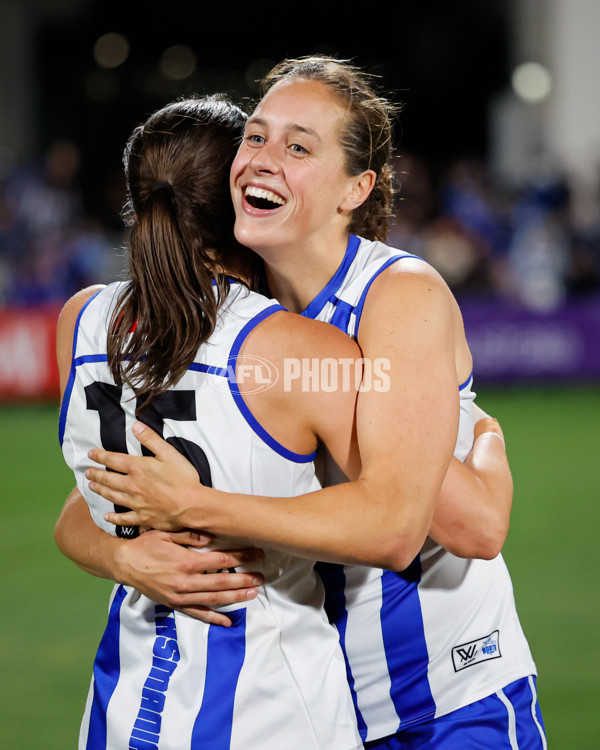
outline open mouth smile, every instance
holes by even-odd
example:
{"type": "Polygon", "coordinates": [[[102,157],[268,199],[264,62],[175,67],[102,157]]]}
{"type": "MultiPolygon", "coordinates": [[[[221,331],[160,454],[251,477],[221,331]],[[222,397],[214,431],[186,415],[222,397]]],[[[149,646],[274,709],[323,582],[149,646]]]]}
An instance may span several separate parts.
{"type": "Polygon", "coordinates": [[[283,197],[269,190],[250,185],[247,185],[243,192],[245,201],[253,208],[259,210],[275,210],[286,204],[286,201],[283,197]]]}

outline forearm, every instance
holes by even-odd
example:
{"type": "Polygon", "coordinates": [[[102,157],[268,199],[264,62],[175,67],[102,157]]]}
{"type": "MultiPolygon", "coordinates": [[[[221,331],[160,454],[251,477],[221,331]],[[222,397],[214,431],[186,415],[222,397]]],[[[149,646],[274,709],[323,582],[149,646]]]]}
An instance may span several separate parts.
{"type": "Polygon", "coordinates": [[[257,572],[244,572],[228,573],[215,572],[243,566],[250,568],[262,559],[264,553],[259,549],[221,550],[200,554],[190,547],[202,548],[211,540],[205,535],[189,531],[170,534],[151,530],[134,539],[126,540],[111,536],[96,525],[91,518],[87,504],[76,488],[69,497],[56,525],[55,536],[57,544],[63,553],[83,570],[93,575],[131,586],[152,600],[178,610],[210,624],[231,625],[226,615],[207,608],[244,602],[257,596],[257,586],[263,583],[263,575],[257,572]]]}
{"type": "Polygon", "coordinates": [[[460,557],[492,559],[500,553],[509,528],[513,491],[512,479],[503,442],[497,433],[487,432],[477,436],[472,451],[463,465],[456,459],[452,460],[442,486],[436,507],[430,532],[431,537],[449,551],[460,557]]]}
{"type": "Polygon", "coordinates": [[[388,502],[393,489],[361,479],[300,496],[280,498],[225,493],[220,491],[203,487],[196,494],[190,489],[182,522],[191,527],[202,527],[213,533],[249,538],[259,546],[266,546],[311,559],[348,564],[359,564],[402,571],[412,561],[426,538],[431,518],[425,504],[413,502],[398,493],[397,502],[388,502]]]}
{"type": "Polygon", "coordinates": [[[96,525],[92,519],[87,505],[76,488],[70,494],[56,524],[54,534],[56,543],[62,553],[84,571],[93,575],[110,580],[117,581],[114,562],[120,547],[124,541],[107,533],[96,525]]]}

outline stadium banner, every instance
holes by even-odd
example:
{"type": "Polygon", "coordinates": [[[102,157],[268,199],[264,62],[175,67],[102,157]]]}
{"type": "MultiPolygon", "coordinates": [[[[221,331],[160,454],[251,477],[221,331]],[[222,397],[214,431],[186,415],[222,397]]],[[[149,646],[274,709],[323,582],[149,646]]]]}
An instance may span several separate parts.
{"type": "Polygon", "coordinates": [[[50,308],[0,309],[0,401],[5,403],[35,400],[59,400],[59,377],[56,359],[56,326],[60,307],[50,308]]]}
{"type": "MultiPolygon", "coordinates": [[[[497,383],[558,381],[567,382],[600,380],[600,298],[574,300],[546,315],[497,301],[460,300],[467,337],[473,355],[475,381],[497,383]]],[[[59,381],[55,349],[56,325],[60,307],[19,309],[0,308],[0,402],[6,403],[36,400],[59,401],[59,381]]]]}
{"type": "Polygon", "coordinates": [[[587,381],[600,379],[600,297],[572,299],[559,308],[547,313],[534,312],[504,302],[485,300],[459,302],[464,317],[467,339],[473,355],[475,383],[485,380],[500,383],[514,381],[587,381]]]}

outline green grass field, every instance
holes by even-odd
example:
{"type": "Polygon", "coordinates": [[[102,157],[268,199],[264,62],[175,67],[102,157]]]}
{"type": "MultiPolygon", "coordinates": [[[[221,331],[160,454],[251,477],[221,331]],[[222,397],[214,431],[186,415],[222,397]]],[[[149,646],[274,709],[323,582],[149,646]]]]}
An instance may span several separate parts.
{"type": "MultiPolygon", "coordinates": [[[[600,522],[598,491],[600,487],[600,388],[492,390],[481,386],[478,403],[500,419],[506,435],[516,488],[511,529],[504,553],[512,573],[518,610],[540,671],[538,688],[552,750],[591,750],[598,747],[598,705],[600,701],[600,655],[597,539],[600,522]]],[[[3,518],[0,554],[2,566],[1,586],[4,614],[0,620],[1,685],[0,690],[0,747],[10,750],[69,750],[75,747],[95,650],[104,626],[110,584],[84,574],[60,555],[53,542],[53,524],[73,483],[58,447],[56,406],[14,407],[0,407],[0,499],[3,518]]]]}

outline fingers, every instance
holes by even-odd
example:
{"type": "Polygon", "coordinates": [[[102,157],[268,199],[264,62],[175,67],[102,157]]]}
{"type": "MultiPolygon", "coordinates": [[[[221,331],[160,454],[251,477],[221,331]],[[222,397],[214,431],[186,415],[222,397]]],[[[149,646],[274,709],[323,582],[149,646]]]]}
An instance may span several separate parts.
{"type": "Polygon", "coordinates": [[[96,463],[100,464],[114,471],[123,474],[130,473],[130,462],[131,456],[126,453],[110,452],[97,447],[88,451],[88,457],[96,463]]]}
{"type": "Polygon", "coordinates": [[[503,432],[498,421],[491,417],[484,417],[475,423],[474,428],[474,437],[477,438],[485,434],[494,434],[503,440],[504,440],[503,432]]]}
{"type": "Polygon", "coordinates": [[[264,577],[258,573],[236,573],[219,572],[190,576],[180,579],[177,585],[171,584],[161,597],[161,601],[172,608],[182,610],[189,608],[213,608],[244,603],[254,599],[258,596],[258,587],[264,583],[264,577]]]}
{"type": "Polygon", "coordinates": [[[202,591],[195,590],[187,592],[183,591],[173,592],[168,598],[168,606],[181,610],[185,607],[208,607],[212,608],[243,603],[255,599],[258,595],[258,587],[251,585],[246,585],[253,580],[265,581],[259,574],[228,574],[217,573],[203,575],[197,588],[201,587],[202,591]],[[234,579],[230,581],[223,580],[228,578],[234,579]]]}
{"type": "Polygon", "coordinates": [[[177,609],[191,617],[210,625],[216,625],[226,627],[230,627],[232,623],[229,617],[221,613],[202,606],[195,607],[181,607],[177,609]]]}
{"type": "MultiPolygon", "coordinates": [[[[147,510],[137,510],[131,509],[123,513],[109,512],[104,515],[104,520],[109,523],[115,526],[130,526],[147,527],[160,530],[167,532],[173,532],[181,530],[181,526],[175,521],[158,517],[147,510]]],[[[90,489],[96,492],[112,502],[117,506],[125,508],[129,505],[134,505],[136,500],[135,496],[124,495],[104,490],[100,491],[90,482],[90,489]]],[[[201,544],[191,545],[194,546],[206,546],[201,544]]]]}
{"type": "Polygon", "coordinates": [[[139,442],[154,453],[157,459],[175,453],[180,456],[178,451],[149,427],[140,421],[136,421],[132,426],[132,430],[139,442]]]}
{"type": "MultiPolygon", "coordinates": [[[[139,462],[144,461],[148,457],[135,456],[125,453],[107,451],[100,448],[94,448],[88,452],[88,457],[97,463],[122,474],[131,474],[139,462]]],[[[153,430],[141,422],[137,421],[132,425],[132,430],[139,442],[152,451],[156,459],[169,457],[172,461],[181,455],[175,448],[162,438],[153,430]]]]}
{"type": "Polygon", "coordinates": [[[473,413],[474,421],[476,422],[482,419],[490,418],[490,415],[483,410],[477,403],[473,403],[473,413]]]}
{"type": "MultiPolygon", "coordinates": [[[[104,519],[107,522],[117,526],[139,526],[144,525],[145,519],[140,516],[136,511],[129,511],[125,513],[115,513],[113,512],[105,514],[104,519]]],[[[112,499],[115,495],[111,493],[111,497],[107,492],[98,492],[104,497],[117,505],[124,505],[124,501],[120,502],[112,499]]],[[[90,485],[90,489],[97,492],[96,488],[91,482],[90,485]]]]}
{"type": "Polygon", "coordinates": [[[215,550],[204,553],[195,552],[187,556],[185,565],[180,567],[181,572],[171,585],[175,599],[173,600],[177,607],[193,605],[220,606],[248,601],[258,595],[257,587],[264,584],[264,575],[255,571],[239,571],[238,567],[259,563],[264,557],[264,551],[255,548],[236,550],[215,550]]]}
{"type": "Polygon", "coordinates": [[[207,572],[191,578],[184,583],[186,590],[179,593],[186,595],[186,601],[181,603],[189,604],[193,603],[214,606],[235,603],[254,598],[258,593],[257,586],[264,584],[264,577],[259,573],[246,572],[234,573],[222,572],[207,572]]]}
{"type": "MultiPolygon", "coordinates": [[[[85,475],[90,482],[90,486],[94,483],[93,489],[100,494],[99,489],[103,489],[107,491],[126,492],[128,488],[128,478],[126,474],[91,467],[86,470],[85,475]]],[[[119,456],[119,454],[111,454],[119,456]]]]}
{"type": "Polygon", "coordinates": [[[170,540],[175,543],[183,546],[199,548],[205,547],[210,544],[214,537],[206,532],[186,529],[186,530],[170,532],[169,535],[170,540]]]}
{"type": "Polygon", "coordinates": [[[230,550],[215,550],[208,552],[202,554],[201,559],[197,564],[197,572],[205,573],[220,570],[227,570],[241,566],[245,566],[260,562],[264,559],[264,551],[257,548],[246,548],[248,549],[230,550]]]}

